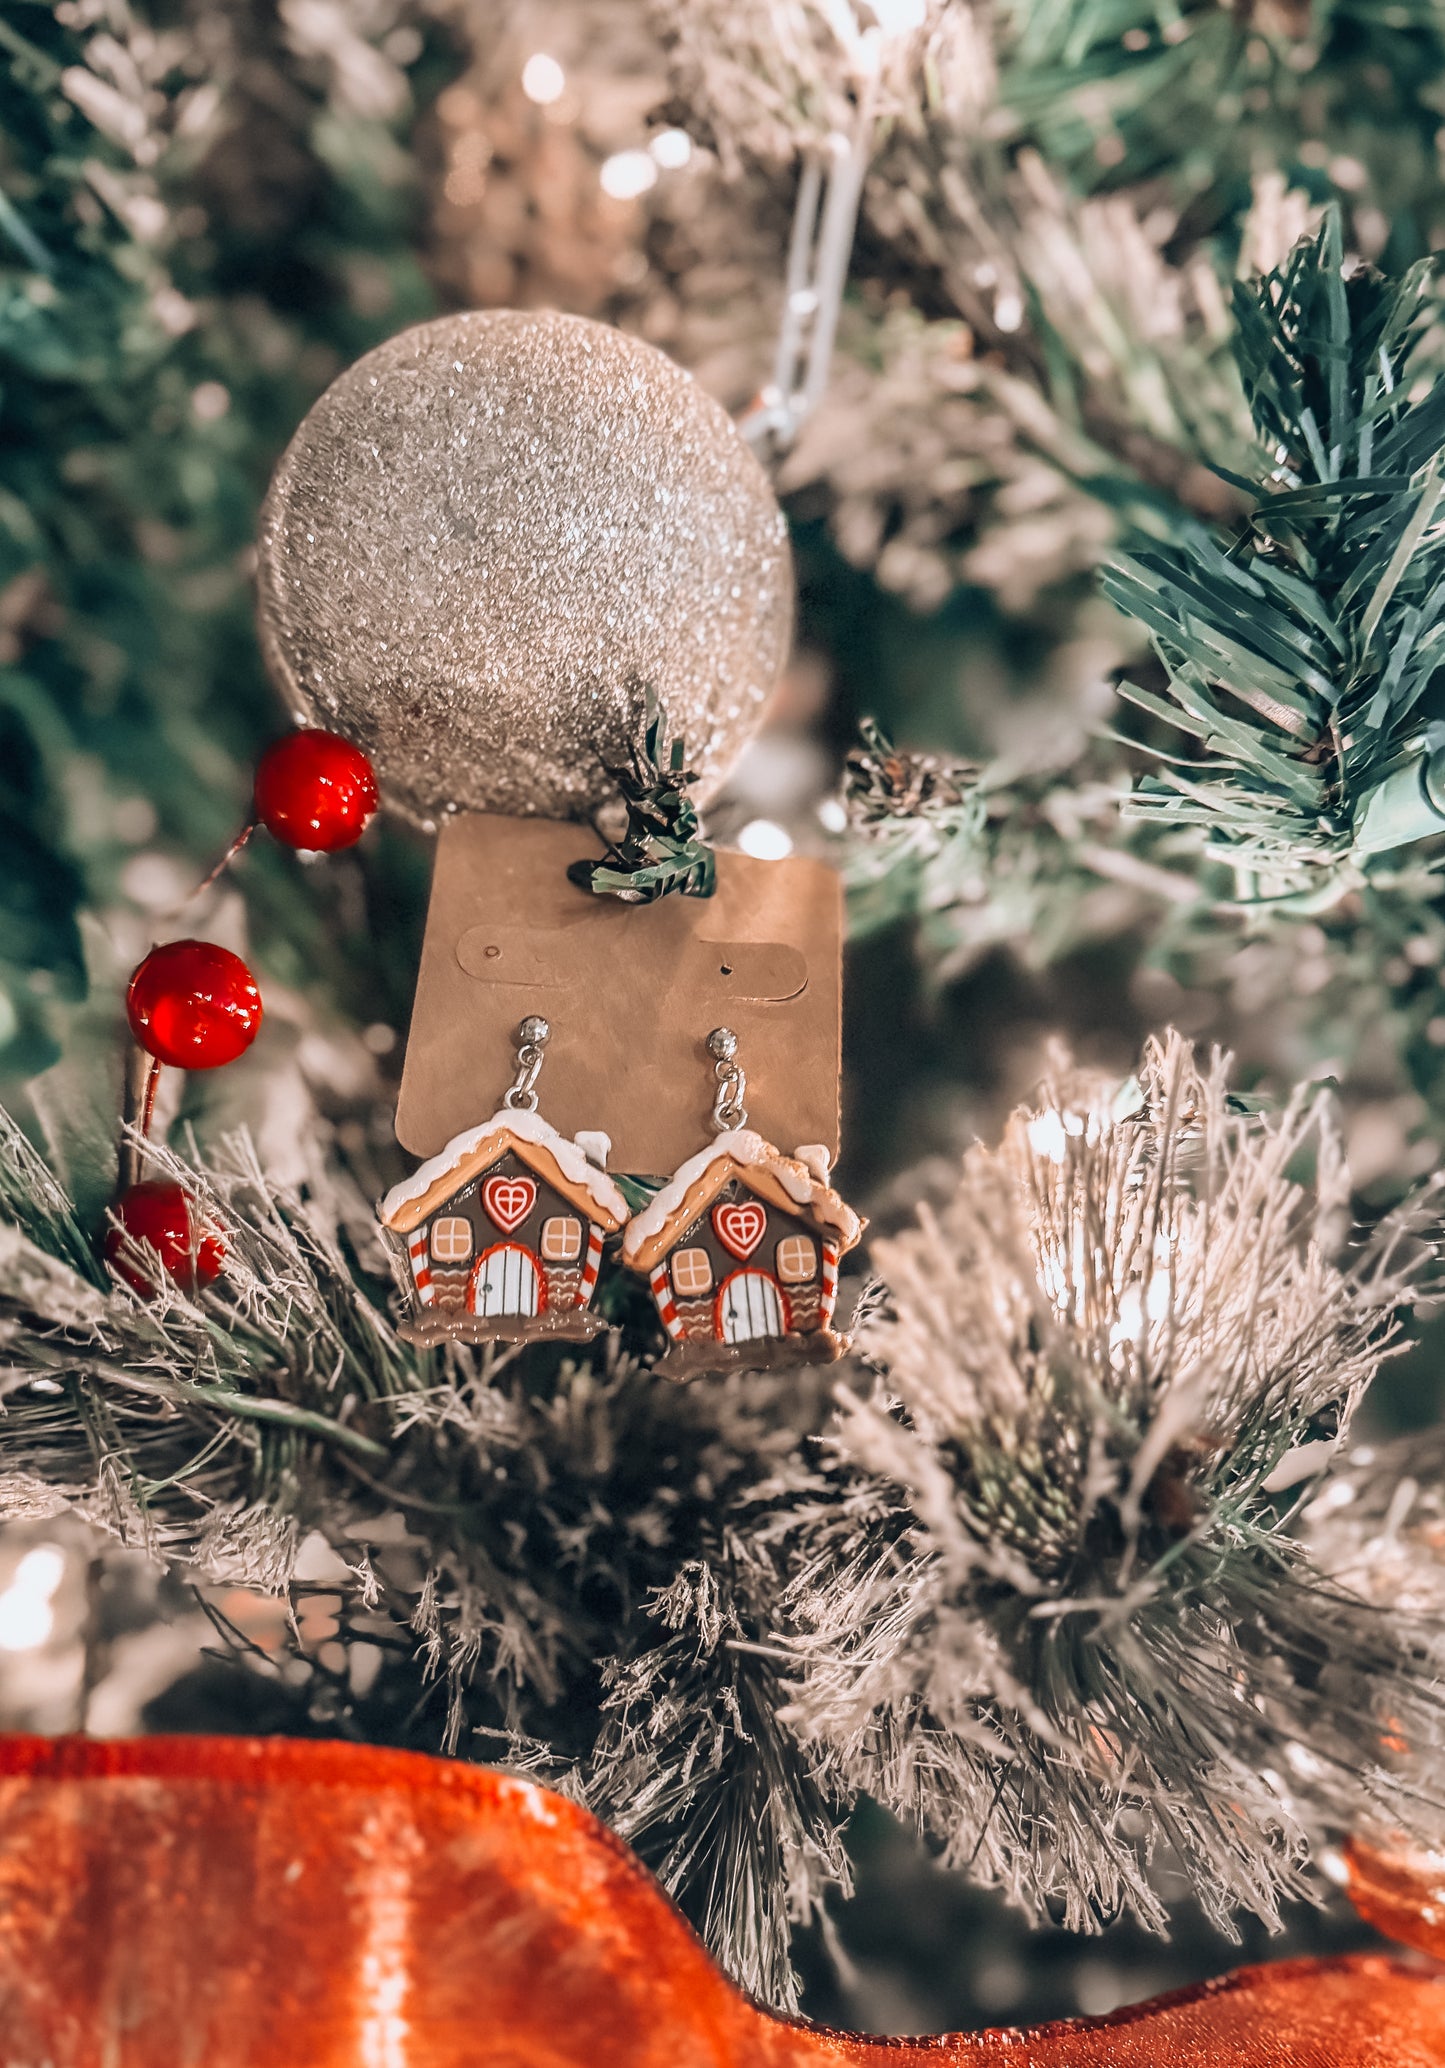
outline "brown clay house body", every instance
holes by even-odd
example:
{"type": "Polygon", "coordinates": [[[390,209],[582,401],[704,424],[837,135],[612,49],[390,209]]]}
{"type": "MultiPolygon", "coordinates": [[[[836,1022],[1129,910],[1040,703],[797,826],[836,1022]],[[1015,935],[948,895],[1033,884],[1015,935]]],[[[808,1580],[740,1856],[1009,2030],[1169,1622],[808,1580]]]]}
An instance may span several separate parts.
{"type": "Polygon", "coordinates": [[[561,1136],[533,1111],[504,1109],[484,1124],[461,1134],[382,1200],[378,1218],[404,1262],[414,1310],[401,1331],[412,1342],[515,1340],[549,1337],[581,1341],[594,1336],[604,1324],[590,1311],[605,1240],[627,1221],[628,1205],[615,1183],[576,1143],[561,1136]]]}
{"type": "Polygon", "coordinates": [[[673,1178],[626,1226],[622,1251],[624,1264],[647,1279],[670,1344],[658,1369],[678,1378],[703,1370],[791,1361],[830,1362],[847,1346],[833,1329],[840,1257],[855,1245],[863,1229],[859,1218],[826,1182],[827,1166],[821,1151],[803,1150],[790,1159],[749,1129],[721,1133],[710,1147],[681,1166],[673,1178]]]}

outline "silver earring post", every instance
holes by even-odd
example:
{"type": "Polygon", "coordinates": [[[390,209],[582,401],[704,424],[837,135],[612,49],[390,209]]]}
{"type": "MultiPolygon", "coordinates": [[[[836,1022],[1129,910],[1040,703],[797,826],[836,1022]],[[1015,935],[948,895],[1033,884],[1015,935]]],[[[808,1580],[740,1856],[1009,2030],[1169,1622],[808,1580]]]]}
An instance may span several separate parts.
{"type": "Polygon", "coordinates": [[[729,1028],[716,1028],[709,1034],[707,1046],[715,1061],[716,1090],[711,1115],[711,1125],[719,1133],[745,1127],[748,1117],[743,1101],[746,1089],[745,1073],[736,1060],[738,1044],[736,1034],[729,1028]]]}
{"type": "Polygon", "coordinates": [[[551,1034],[549,1022],[541,1016],[527,1016],[517,1028],[516,1078],[504,1097],[504,1108],[511,1110],[536,1111],[538,1100],[535,1086],[544,1058],[544,1051],[551,1034]]]}

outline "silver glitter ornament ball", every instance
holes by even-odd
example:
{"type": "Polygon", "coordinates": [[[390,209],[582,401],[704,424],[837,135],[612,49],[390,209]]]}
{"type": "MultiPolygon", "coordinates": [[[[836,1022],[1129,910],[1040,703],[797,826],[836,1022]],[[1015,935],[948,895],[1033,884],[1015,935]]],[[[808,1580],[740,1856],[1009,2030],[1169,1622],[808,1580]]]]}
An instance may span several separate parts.
{"type": "Polygon", "coordinates": [[[409,329],[357,361],[315,403],[279,464],[262,516],[258,577],[260,631],[269,669],[298,717],[346,733],[374,759],[386,803],[425,823],[452,809],[578,817],[617,793],[604,765],[622,761],[642,733],[645,690],[655,690],[706,796],[717,788],[755,727],[788,654],[794,581],[785,523],[765,475],[725,411],[684,371],[647,343],[596,322],[556,313],[486,312],[447,317],[409,329]]]}

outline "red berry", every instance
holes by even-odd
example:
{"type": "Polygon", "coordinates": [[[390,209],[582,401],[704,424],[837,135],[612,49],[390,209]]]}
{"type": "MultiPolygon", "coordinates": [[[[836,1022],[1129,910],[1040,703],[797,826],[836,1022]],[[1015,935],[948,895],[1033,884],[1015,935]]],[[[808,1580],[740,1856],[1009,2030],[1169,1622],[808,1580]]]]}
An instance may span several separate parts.
{"type": "Polygon", "coordinates": [[[190,1070],[212,1069],[233,1062],[254,1040],[262,1015],[261,998],[253,976],[240,957],[215,944],[188,938],[152,949],[135,971],[128,986],[126,1004],[130,1027],[138,1043],[159,1062],[190,1070]]]}
{"type": "Polygon", "coordinates": [[[194,1202],[179,1182],[147,1179],[128,1188],[113,1208],[114,1222],[106,1231],[104,1253],[119,1277],[143,1299],[161,1290],[152,1258],[136,1254],[135,1245],[148,1245],[156,1252],[164,1275],[188,1293],[213,1282],[222,1270],[226,1247],[218,1229],[201,1221],[194,1202]]]}
{"type": "Polygon", "coordinates": [[[331,852],[354,844],[378,808],[379,796],[373,768],[367,756],[347,739],[318,729],[303,729],[277,740],[265,751],[258,766],[254,791],[254,815],[278,840],[298,850],[331,852]]]}

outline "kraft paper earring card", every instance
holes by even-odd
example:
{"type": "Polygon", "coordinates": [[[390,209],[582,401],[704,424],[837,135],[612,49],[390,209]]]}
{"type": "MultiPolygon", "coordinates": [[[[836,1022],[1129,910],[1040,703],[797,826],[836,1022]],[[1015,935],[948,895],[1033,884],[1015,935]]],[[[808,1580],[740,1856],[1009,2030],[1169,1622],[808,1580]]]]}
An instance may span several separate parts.
{"type": "Polygon", "coordinates": [[[839,1148],[842,904],[840,878],[826,863],[802,857],[772,862],[720,850],[714,896],[669,897],[645,906],[594,895],[568,879],[568,867],[590,842],[601,855],[602,841],[575,823],[461,814],[446,821],[438,841],[431,899],[396,1123],[398,1138],[416,1156],[430,1159],[492,1108],[512,1069],[516,1025],[526,1013],[543,1013],[552,1026],[545,1093],[549,1119],[562,1136],[607,1136],[611,1171],[665,1176],[697,1148],[695,1074],[712,1028],[733,1028],[750,1061],[752,1123],[766,1138],[813,1141],[835,1159],[839,1148]]]}

